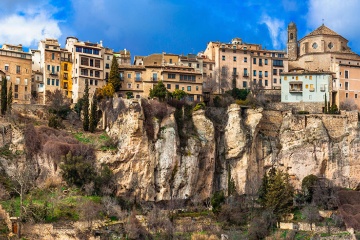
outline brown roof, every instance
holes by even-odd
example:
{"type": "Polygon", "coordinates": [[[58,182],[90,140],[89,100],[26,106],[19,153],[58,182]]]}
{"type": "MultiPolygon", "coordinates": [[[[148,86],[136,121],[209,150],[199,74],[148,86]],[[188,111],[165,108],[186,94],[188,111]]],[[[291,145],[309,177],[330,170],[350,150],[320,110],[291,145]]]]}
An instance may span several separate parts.
{"type": "Polygon", "coordinates": [[[119,65],[119,69],[126,69],[124,70],[128,69],[143,70],[145,70],[145,67],[142,65],[119,65]]]}
{"type": "Polygon", "coordinates": [[[323,23],[321,26],[309,34],[308,35],[308,36],[323,35],[329,35],[340,36],[339,34],[325,26],[323,23]]]}

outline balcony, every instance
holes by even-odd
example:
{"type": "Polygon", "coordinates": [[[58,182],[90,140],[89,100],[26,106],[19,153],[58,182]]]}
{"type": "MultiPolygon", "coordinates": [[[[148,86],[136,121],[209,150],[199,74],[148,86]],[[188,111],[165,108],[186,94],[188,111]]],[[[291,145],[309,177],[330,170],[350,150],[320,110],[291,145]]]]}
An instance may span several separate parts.
{"type": "Polygon", "coordinates": [[[233,74],[232,72],[232,77],[236,77],[237,79],[238,75],[235,71],[233,74]]]}
{"type": "Polygon", "coordinates": [[[243,77],[249,77],[249,74],[247,73],[243,73],[243,77]]]}
{"type": "Polygon", "coordinates": [[[54,72],[50,72],[49,74],[54,76],[58,76],[58,73],[54,72]]]}
{"type": "Polygon", "coordinates": [[[320,91],[323,92],[325,92],[326,88],[325,90],[325,87],[320,87],[320,91]]]}
{"type": "MultiPolygon", "coordinates": [[[[291,88],[290,87],[289,92],[303,92],[302,88],[291,88]]],[[[310,89],[310,91],[311,91],[311,90],[310,89]]]]}
{"type": "Polygon", "coordinates": [[[259,75],[259,78],[263,78],[263,75],[259,75]]]}
{"type": "Polygon", "coordinates": [[[156,77],[151,77],[151,81],[158,81],[158,78],[156,77]]]}
{"type": "Polygon", "coordinates": [[[68,62],[72,62],[71,58],[63,58],[62,56],[61,61],[68,62]]]}
{"type": "Polygon", "coordinates": [[[301,92],[302,94],[303,90],[303,86],[301,82],[300,84],[298,83],[294,84],[290,84],[289,92],[294,92],[292,93],[301,92]]]}
{"type": "Polygon", "coordinates": [[[142,80],[142,78],[140,77],[136,77],[135,80],[137,82],[141,82],[142,80]]]}

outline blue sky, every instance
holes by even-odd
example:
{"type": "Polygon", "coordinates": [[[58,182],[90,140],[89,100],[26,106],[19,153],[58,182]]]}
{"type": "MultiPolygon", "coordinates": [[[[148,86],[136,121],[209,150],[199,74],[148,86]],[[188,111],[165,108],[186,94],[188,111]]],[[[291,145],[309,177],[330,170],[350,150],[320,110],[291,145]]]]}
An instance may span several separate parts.
{"type": "Polygon", "coordinates": [[[265,49],[286,49],[286,29],[289,22],[294,21],[298,27],[298,39],[321,25],[323,18],[326,25],[346,38],[350,41],[350,47],[356,52],[360,54],[360,29],[357,25],[360,21],[360,0],[307,0],[303,1],[287,0],[264,0],[260,1],[240,0],[91,0],[1,0],[0,19],[0,43],[22,44],[27,47],[37,48],[37,42],[46,37],[58,38],[63,47],[67,36],[75,36],[84,41],[98,42],[102,40],[104,45],[117,51],[125,48],[131,51],[132,56],[163,52],[180,54],[195,53],[205,50],[207,43],[213,41],[230,42],[233,37],[240,37],[245,42],[262,44],[265,49]]]}

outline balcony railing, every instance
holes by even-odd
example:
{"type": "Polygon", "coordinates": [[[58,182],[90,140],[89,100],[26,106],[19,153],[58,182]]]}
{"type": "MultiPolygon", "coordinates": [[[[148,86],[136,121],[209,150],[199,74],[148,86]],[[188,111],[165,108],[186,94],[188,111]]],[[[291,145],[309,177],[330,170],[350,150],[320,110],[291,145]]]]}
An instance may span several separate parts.
{"type": "Polygon", "coordinates": [[[303,90],[298,88],[290,88],[289,92],[303,92],[303,90]]]}
{"type": "Polygon", "coordinates": [[[249,74],[247,73],[243,73],[243,77],[249,77],[249,74]]]}
{"type": "Polygon", "coordinates": [[[58,73],[54,72],[50,72],[50,75],[57,76],[58,76],[58,73]]]}
{"type": "Polygon", "coordinates": [[[135,81],[138,82],[142,81],[142,78],[141,77],[137,77],[136,76],[135,81]]]}
{"type": "Polygon", "coordinates": [[[158,81],[158,77],[151,77],[151,81],[158,81]]]}

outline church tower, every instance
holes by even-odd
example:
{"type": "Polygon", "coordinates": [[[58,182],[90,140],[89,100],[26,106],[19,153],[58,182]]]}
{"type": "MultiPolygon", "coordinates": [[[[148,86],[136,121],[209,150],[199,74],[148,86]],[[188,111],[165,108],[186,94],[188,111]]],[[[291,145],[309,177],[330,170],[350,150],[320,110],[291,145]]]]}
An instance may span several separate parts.
{"type": "Polygon", "coordinates": [[[297,28],[295,24],[296,23],[291,22],[288,26],[288,38],[287,45],[288,59],[289,61],[293,61],[297,60],[298,55],[298,51],[297,32],[297,28]]]}

